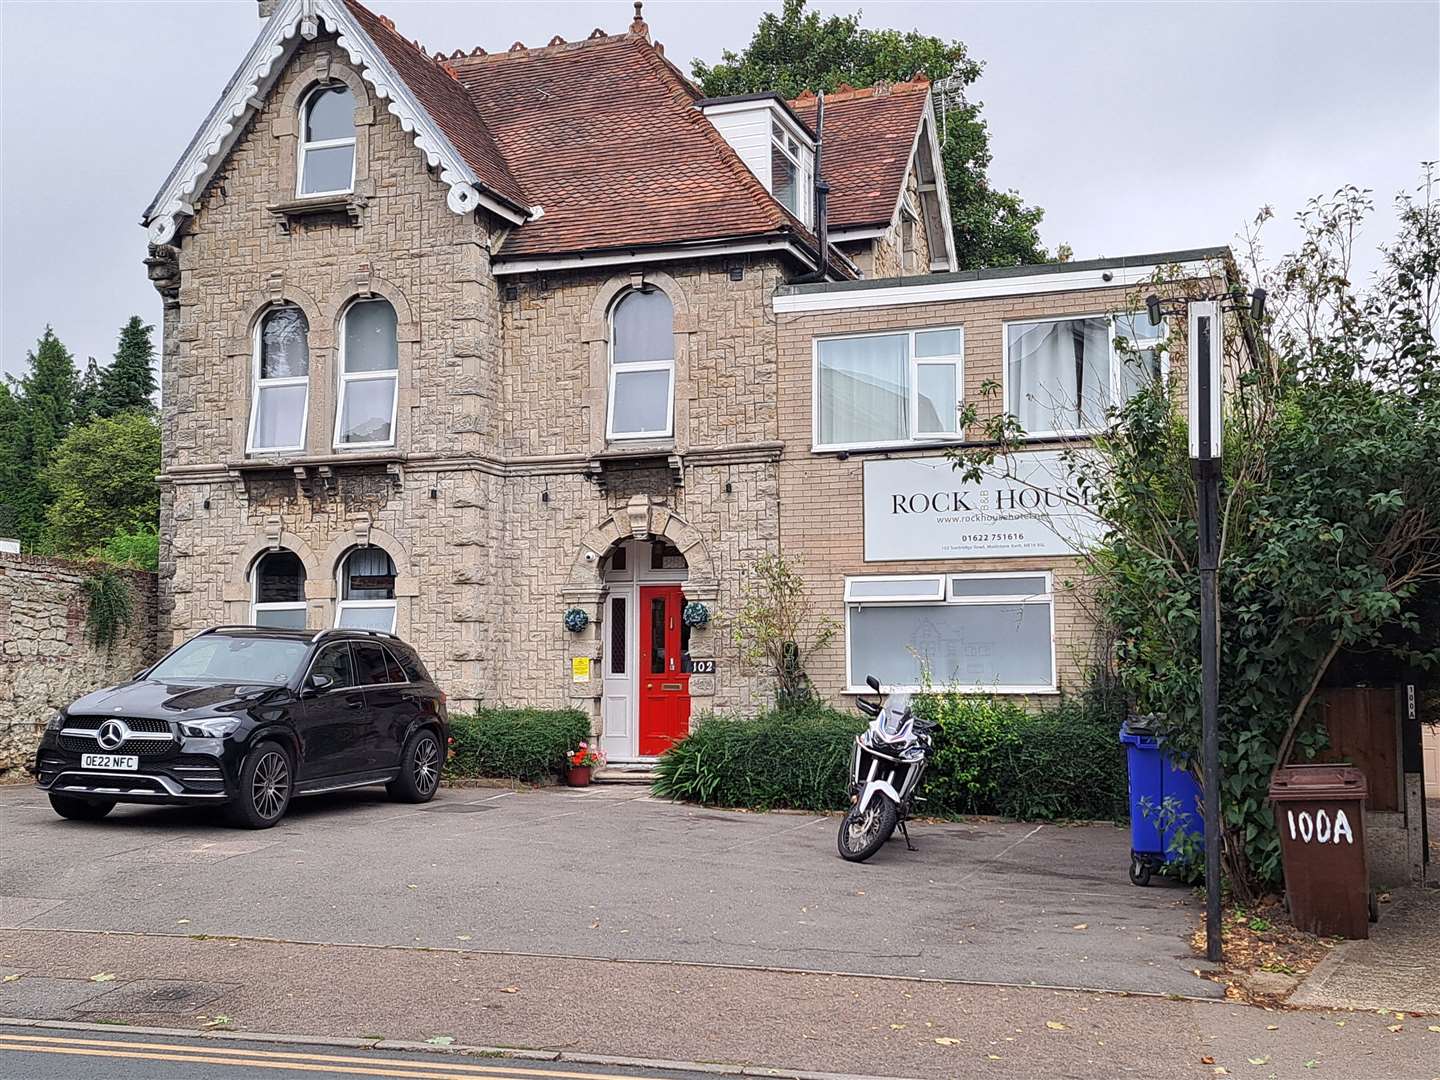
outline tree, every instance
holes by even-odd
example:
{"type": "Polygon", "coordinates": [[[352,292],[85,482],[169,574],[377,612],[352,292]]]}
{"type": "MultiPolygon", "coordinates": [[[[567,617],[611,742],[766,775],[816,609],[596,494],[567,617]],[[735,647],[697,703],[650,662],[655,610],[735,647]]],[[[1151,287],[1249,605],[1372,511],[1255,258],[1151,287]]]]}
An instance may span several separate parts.
{"type": "Polygon", "coordinates": [[[44,471],[44,478],[56,496],[47,513],[45,537],[49,548],[63,554],[86,554],[105,543],[117,532],[135,533],[154,527],[158,521],[159,499],[155,478],[160,468],[160,431],[154,419],[142,412],[127,412],[76,428],[56,450],[53,459],[44,471]]]}
{"type": "Polygon", "coordinates": [[[758,559],[742,587],[742,604],[732,623],[733,636],[746,663],[761,670],[774,683],[777,705],[782,708],[801,707],[813,701],[813,689],[804,667],[813,653],[827,646],[838,630],[833,620],[815,617],[804,579],[782,556],[766,554],[758,559]]]}
{"type": "Polygon", "coordinates": [[[94,357],[88,357],[85,371],[79,382],[75,399],[74,419],[76,423],[87,423],[97,415],[100,407],[102,371],[94,357]]]}
{"type": "Polygon", "coordinates": [[[5,507],[15,523],[15,536],[29,548],[41,543],[51,492],[43,471],[73,423],[78,380],[73,358],[48,325],[34,350],[27,355],[27,371],[19,380],[11,379],[7,391],[8,402],[0,406],[0,424],[5,424],[7,437],[0,444],[0,507],[5,507]]]}
{"type": "MultiPolygon", "coordinates": [[[[1341,653],[1391,658],[1410,669],[1440,668],[1440,512],[1440,355],[1435,344],[1440,302],[1440,212],[1428,174],[1420,198],[1399,197],[1400,231],[1372,288],[1360,290],[1351,281],[1351,245],[1371,207],[1367,193],[1351,187],[1313,203],[1299,216],[1304,236],[1299,250],[1266,271],[1256,253],[1251,274],[1270,292],[1270,316],[1247,346],[1239,333],[1228,332],[1222,503],[1220,726],[1225,870],[1238,897],[1247,901],[1280,880],[1279,847],[1266,795],[1276,769],[1321,747],[1326,736],[1311,707],[1317,690],[1341,653]]],[[[1195,485],[1189,467],[1182,391],[1153,379],[1139,394],[1107,415],[1104,433],[1091,446],[1068,452],[1078,486],[1109,529],[1105,541],[1081,557],[1096,587],[1096,612],[1116,643],[1111,660],[1136,709],[1163,716],[1167,736],[1180,751],[1194,753],[1200,745],[1200,643],[1195,485]]],[[[1018,450],[1019,423],[1004,413],[979,425],[981,436],[1018,450]]],[[[996,453],[957,451],[958,465],[972,475],[996,453]]],[[[1194,282],[1156,282],[1158,292],[1184,293],[1194,282]]]]}
{"type": "MultiPolygon", "coordinates": [[[[880,81],[903,81],[922,71],[932,80],[955,79],[957,95],[977,80],[984,65],[970,58],[964,44],[912,31],[876,30],[861,27],[859,15],[822,17],[818,12],[806,10],[806,0],[784,0],[781,12],[763,14],[749,45],[740,53],[724,50],[721,61],[711,66],[696,60],[691,73],[709,97],[771,91],[793,100],[804,90],[833,91],[841,83],[864,87],[880,81]]],[[[960,269],[1042,262],[1048,257],[1037,232],[1044,210],[1024,205],[1018,193],[993,189],[988,178],[991,155],[987,125],[981,116],[981,103],[961,99],[947,111],[941,150],[960,269]]]]}
{"type": "Polygon", "coordinates": [[[112,416],[127,410],[154,411],[152,398],[157,386],[154,374],[154,347],[150,338],[154,327],[144,323],[139,316],[132,315],[121,331],[118,346],[112,364],[100,374],[97,413],[101,416],[112,416]]]}

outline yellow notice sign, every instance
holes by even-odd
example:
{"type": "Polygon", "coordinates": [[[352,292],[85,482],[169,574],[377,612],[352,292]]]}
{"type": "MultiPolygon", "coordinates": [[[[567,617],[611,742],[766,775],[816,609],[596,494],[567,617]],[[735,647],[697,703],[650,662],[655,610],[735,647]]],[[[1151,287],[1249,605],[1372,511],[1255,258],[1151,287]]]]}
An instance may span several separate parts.
{"type": "Polygon", "coordinates": [[[572,681],[576,683],[588,683],[590,679],[591,657],[573,657],[572,662],[572,681]]]}

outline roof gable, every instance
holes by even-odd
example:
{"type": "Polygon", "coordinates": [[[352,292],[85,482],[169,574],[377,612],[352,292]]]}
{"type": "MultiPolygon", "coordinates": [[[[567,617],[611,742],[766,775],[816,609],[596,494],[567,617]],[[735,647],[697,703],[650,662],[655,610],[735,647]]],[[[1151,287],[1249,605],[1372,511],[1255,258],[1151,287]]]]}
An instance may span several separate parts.
{"type": "MultiPolygon", "coordinates": [[[[828,204],[829,226],[836,231],[892,223],[911,164],[919,129],[929,107],[930,83],[922,74],[913,81],[860,89],[845,87],[825,95],[822,170],[832,187],[828,204]]],[[[809,93],[789,104],[812,131],[816,124],[817,98],[809,93]]]]}
{"type": "Polygon", "coordinates": [[[142,217],[152,243],[170,243],[183,220],[194,213],[194,201],[227,154],[302,40],[314,40],[323,29],[338,34],[338,43],[406,131],[414,133],[415,144],[449,189],[446,203],[456,214],[469,214],[482,205],[517,224],[527,217],[521,187],[514,181],[478,116],[465,113],[441,68],[400,37],[378,17],[351,0],[284,0],[264,25],[253,46],[142,217]]]}

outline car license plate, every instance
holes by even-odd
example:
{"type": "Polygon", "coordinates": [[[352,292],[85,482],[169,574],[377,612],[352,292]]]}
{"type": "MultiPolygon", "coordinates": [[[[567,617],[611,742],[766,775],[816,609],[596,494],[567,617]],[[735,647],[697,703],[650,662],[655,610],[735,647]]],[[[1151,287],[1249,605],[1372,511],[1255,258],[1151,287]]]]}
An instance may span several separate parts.
{"type": "Polygon", "coordinates": [[[129,771],[138,771],[138,755],[82,754],[82,768],[91,769],[129,771]]]}

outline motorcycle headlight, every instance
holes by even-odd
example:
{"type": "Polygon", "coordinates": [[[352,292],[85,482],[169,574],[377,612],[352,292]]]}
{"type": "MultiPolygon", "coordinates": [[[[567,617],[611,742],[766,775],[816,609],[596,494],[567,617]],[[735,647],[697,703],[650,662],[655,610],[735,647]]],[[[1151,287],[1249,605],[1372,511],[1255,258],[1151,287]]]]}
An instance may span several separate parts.
{"type": "Polygon", "coordinates": [[[189,721],[180,723],[181,734],[188,737],[221,738],[233,732],[239,725],[240,721],[235,718],[210,718],[189,721]]]}
{"type": "Polygon", "coordinates": [[[67,721],[67,717],[63,710],[56,712],[49,721],[46,730],[50,732],[58,732],[66,726],[67,721]]]}

